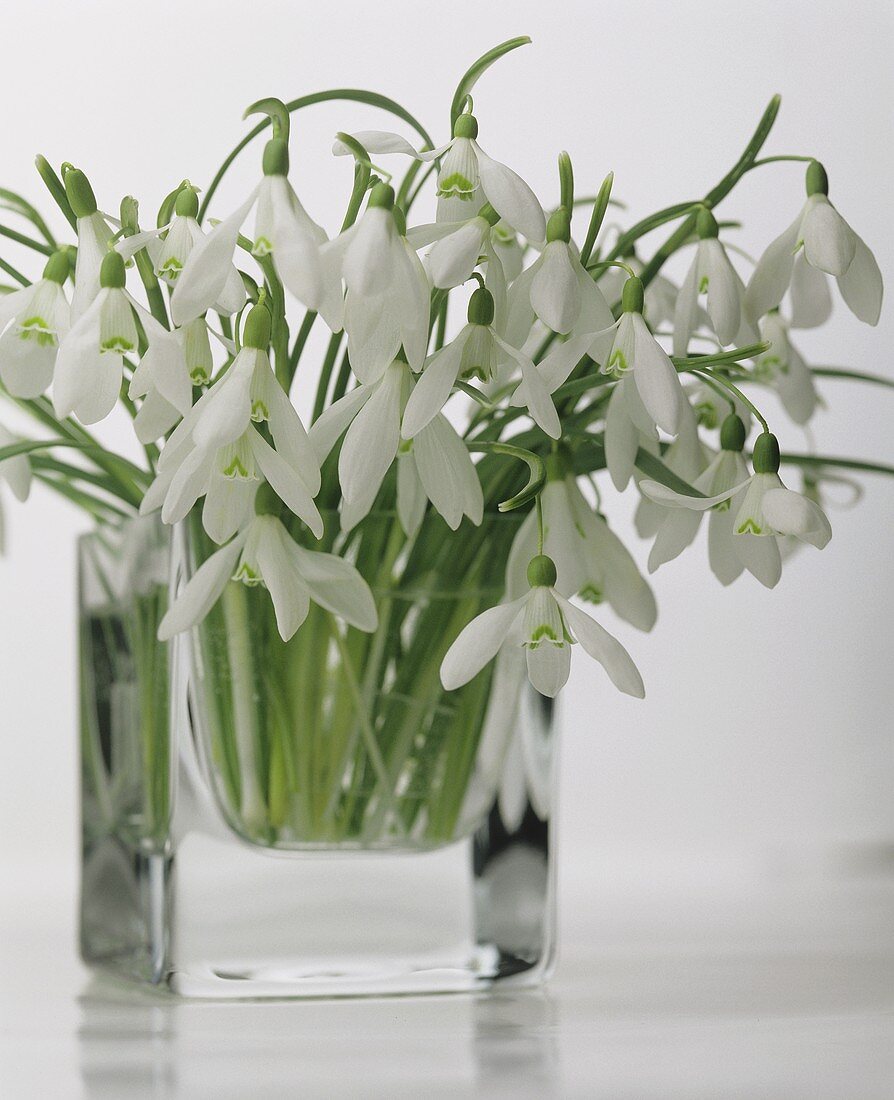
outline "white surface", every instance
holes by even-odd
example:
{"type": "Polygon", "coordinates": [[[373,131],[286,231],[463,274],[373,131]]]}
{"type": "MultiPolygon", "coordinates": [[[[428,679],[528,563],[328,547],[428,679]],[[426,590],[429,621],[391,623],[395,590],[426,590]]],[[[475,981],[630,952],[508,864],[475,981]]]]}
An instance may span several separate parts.
{"type": "MultiPolygon", "coordinates": [[[[803,552],[772,594],[746,579],[724,593],[708,575],[703,545],[654,578],[662,617],[648,638],[603,617],[631,649],[645,676],[649,698],[642,705],[612,693],[597,669],[577,664],[567,695],[561,833],[565,869],[576,890],[566,908],[567,960],[548,999],[517,1001],[246,1009],[105,1007],[92,996],[78,1002],[86,978],[73,961],[68,895],[34,896],[29,881],[76,865],[73,536],[82,521],[40,491],[25,511],[7,506],[12,553],[0,566],[0,775],[0,871],[11,924],[3,938],[7,966],[20,977],[2,982],[3,1051],[25,1083],[17,1095],[74,1096],[84,1076],[110,1096],[200,1095],[207,1067],[219,1065],[218,1096],[251,1094],[247,1084],[267,1074],[255,1095],[294,1095],[303,1076],[310,1095],[327,1095],[329,1075],[348,1074],[342,1092],[407,1074],[397,1093],[424,1067],[427,1093],[487,1088],[493,1096],[523,1081],[541,1094],[624,1096],[883,1096],[890,1017],[877,960],[891,950],[891,915],[861,893],[852,905],[838,892],[831,906],[841,925],[823,934],[824,908],[808,889],[791,910],[767,884],[766,872],[825,875],[894,840],[891,644],[891,483],[868,479],[865,501],[856,511],[832,513],[835,537],[825,553],[803,552]],[[720,947],[697,949],[701,931],[744,916],[720,947]],[[679,891],[690,884],[700,904],[684,905],[679,891]],[[362,1051],[356,1064],[342,1065],[351,1046],[362,1051]]],[[[240,113],[253,99],[347,85],[375,88],[405,102],[441,140],[454,82],[468,61],[502,38],[529,31],[536,43],[499,64],[475,91],[484,147],[528,176],[546,203],[555,196],[555,153],[569,148],[581,186],[594,186],[611,167],[631,218],[704,192],[736,159],[771,93],[783,92],[783,111],[766,151],[821,155],[830,172],[833,199],[873,246],[890,285],[894,266],[890,193],[894,11],[886,0],[695,2],[452,4],[285,3],[172,2],[34,0],[4,9],[0,92],[6,105],[2,183],[48,206],[31,163],[35,151],[85,167],[105,207],[137,188],[147,222],[162,196],[186,174],[201,187],[245,128],[240,113]]],[[[295,126],[294,179],[308,210],[331,226],[339,219],[351,169],[327,158],[334,130],[391,124],[373,110],[337,104],[305,112],[295,126]]],[[[890,461],[891,395],[827,382],[830,406],[815,426],[820,449],[890,461]]],[[[753,173],[720,212],[746,222],[737,240],[756,252],[791,220],[802,199],[801,169],[783,165],[753,173]]],[[[830,327],[801,339],[812,361],[890,372],[894,312],[888,303],[877,331],[858,325],[839,303],[830,327]]],[[[226,213],[255,178],[259,153],[242,156],[215,209],[226,213]]],[[[628,534],[627,506],[607,493],[608,512],[628,534]]],[[[788,430],[782,440],[802,450],[801,433],[788,430]]]]}
{"type": "Polygon", "coordinates": [[[555,981],[541,993],[354,1001],[205,1004],[140,997],[91,978],[72,958],[71,899],[59,885],[42,893],[33,885],[4,902],[0,963],[0,1094],[7,1100],[225,1100],[336,1097],[549,1097],[624,1100],[890,1100],[894,1086],[894,956],[889,935],[894,915],[894,879],[876,872],[845,880],[827,875],[740,880],[731,891],[718,865],[709,882],[706,868],[664,867],[675,888],[620,890],[609,873],[586,885],[568,880],[564,894],[564,952],[555,981]]]}

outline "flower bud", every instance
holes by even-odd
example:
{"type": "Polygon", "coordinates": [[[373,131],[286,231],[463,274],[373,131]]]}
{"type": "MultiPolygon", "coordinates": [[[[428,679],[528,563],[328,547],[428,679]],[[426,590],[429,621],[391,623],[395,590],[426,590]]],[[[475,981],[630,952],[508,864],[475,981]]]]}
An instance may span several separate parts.
{"type": "Polygon", "coordinates": [[[780,465],[780,451],[778,441],[774,433],[764,432],[756,439],[753,451],[753,466],[756,474],[777,473],[780,465]]]}
{"type": "Polygon", "coordinates": [[[70,274],[71,268],[70,258],[68,250],[61,250],[56,252],[50,257],[45,266],[43,273],[43,278],[57,283],[63,285],[70,274]]]}
{"type": "Polygon", "coordinates": [[[455,123],[453,132],[454,138],[464,138],[474,140],[478,137],[478,125],[477,120],[472,114],[461,114],[457,119],[455,123]]]}
{"type": "Polygon", "coordinates": [[[186,185],[181,189],[176,198],[174,205],[174,213],[178,216],[196,219],[198,213],[199,205],[197,192],[190,186],[186,185]]]}
{"type": "Polygon", "coordinates": [[[126,282],[125,261],[118,251],[111,250],[103,259],[100,270],[100,284],[103,289],[123,289],[126,282]]]}
{"type": "Polygon", "coordinates": [[[706,239],[717,238],[718,234],[718,224],[712,212],[706,207],[702,207],[698,212],[696,227],[699,239],[706,239]]]}
{"type": "Polygon", "coordinates": [[[122,200],[120,206],[120,217],[122,229],[129,232],[134,233],[139,230],[139,205],[137,200],[132,196],[125,196],[122,200]]]}
{"type": "Polygon", "coordinates": [[[569,211],[564,207],[559,207],[551,216],[547,225],[547,230],[546,239],[548,243],[557,240],[569,242],[571,237],[571,219],[569,211]]]}
{"type": "Polygon", "coordinates": [[[90,183],[85,174],[80,169],[71,168],[64,174],[64,183],[67,197],[73,212],[77,218],[87,217],[97,212],[97,205],[94,192],[90,183]]]}
{"type": "Polygon", "coordinates": [[[544,554],[540,554],[531,559],[527,569],[527,579],[530,587],[553,587],[557,579],[557,569],[552,559],[544,554]]]}
{"type": "Polygon", "coordinates": [[[372,188],[368,202],[368,209],[379,208],[390,210],[394,208],[395,196],[394,190],[390,185],[383,182],[379,182],[372,188]]]}
{"type": "Polygon", "coordinates": [[[814,160],[809,163],[806,173],[806,191],[808,196],[816,194],[828,195],[828,177],[823,165],[819,162],[814,160]]]}
{"type": "Polygon", "coordinates": [[[747,436],[745,424],[737,414],[732,413],[725,418],[721,427],[720,438],[721,449],[728,451],[742,452],[747,436]]]}
{"type": "Polygon", "coordinates": [[[272,138],[265,146],[262,163],[263,172],[265,176],[287,176],[289,169],[289,157],[288,144],[283,138],[272,138]]]}
{"type": "Polygon", "coordinates": [[[270,343],[272,321],[270,313],[267,307],[262,301],[250,308],[244,327],[242,340],[243,346],[267,351],[270,343]]]}
{"type": "Polygon", "coordinates": [[[644,290],[642,282],[639,277],[634,276],[628,278],[625,283],[622,294],[622,309],[626,312],[631,312],[642,313],[644,302],[644,290]]]}
{"type": "Polygon", "coordinates": [[[495,312],[494,300],[492,294],[484,287],[479,287],[472,295],[469,302],[467,317],[470,324],[485,326],[489,326],[493,323],[495,312]]]}

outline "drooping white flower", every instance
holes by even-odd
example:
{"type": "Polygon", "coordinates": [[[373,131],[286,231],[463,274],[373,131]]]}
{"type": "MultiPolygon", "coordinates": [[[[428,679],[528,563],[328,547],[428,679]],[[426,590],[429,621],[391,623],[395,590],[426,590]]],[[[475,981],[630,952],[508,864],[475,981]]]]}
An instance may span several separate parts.
{"type": "Polygon", "coordinates": [[[94,193],[88,179],[80,169],[70,168],[64,174],[65,191],[76,219],[77,239],[77,255],[75,267],[75,284],[71,307],[71,321],[76,323],[94,301],[100,290],[100,270],[113,233],[106,219],[98,210],[94,193]]]}
{"type": "Polygon", "coordinates": [[[670,435],[678,433],[685,396],[678,374],[667,354],[649,330],[642,316],[643,288],[638,276],[627,280],[622,299],[623,312],[618,322],[613,344],[607,362],[603,364],[603,372],[621,376],[628,372],[632,374],[644,406],[655,424],[670,435]]]}
{"type": "Polygon", "coordinates": [[[532,559],[528,569],[529,590],[521,597],[484,611],[465,627],[450,647],[441,665],[441,681],[446,690],[453,690],[466,684],[487,665],[504,645],[524,646],[529,679],[537,691],[549,697],[556,696],[567,681],[570,670],[571,645],[578,641],[587,653],[601,664],[617,688],[625,693],[641,699],[645,695],[642,679],[629,655],[620,643],[584,612],[577,608],[556,590],[556,566],[549,557],[541,555],[532,559]]]}
{"type": "Polygon", "coordinates": [[[744,284],[736,271],[719,239],[716,219],[706,207],[699,212],[697,221],[698,241],[694,258],[677,297],[674,316],[674,353],[678,356],[687,356],[690,339],[698,326],[700,310],[700,298],[705,297],[707,316],[721,346],[727,346],[746,336],[756,336],[755,332],[742,333],[744,284]]]}
{"type": "Polygon", "coordinates": [[[410,444],[400,442],[401,416],[414,382],[408,364],[396,359],[377,382],[359,386],[329,407],[311,427],[310,439],[321,464],[344,433],[344,439],[339,456],[339,477],[343,498],[341,525],[348,531],[370,512],[385,477],[398,455],[397,499],[398,515],[408,536],[418,528],[428,499],[452,529],[456,529],[465,514],[478,525],[483,514],[483,495],[475,468],[467,449],[448,420],[439,414],[421,430],[410,444]]]}
{"type": "Polygon", "coordinates": [[[340,287],[342,277],[346,288],[344,304],[344,327],[347,334],[351,366],[358,379],[365,384],[376,381],[393,361],[402,347],[407,361],[416,371],[422,368],[428,343],[431,287],[422,264],[404,233],[403,216],[394,205],[394,192],[390,185],[379,183],[372,189],[366,210],[358,222],[322,249],[322,262],[329,278],[334,273],[340,287]]]}
{"type": "Polygon", "coordinates": [[[67,334],[70,323],[70,308],[62,287],[71,270],[67,252],[58,252],[48,259],[42,278],[30,286],[4,296],[0,301],[0,380],[12,396],[26,399],[36,397],[44,392],[52,382],[59,342],[67,334]]]}
{"type": "Polygon", "coordinates": [[[510,288],[507,338],[518,345],[525,340],[536,315],[551,331],[565,335],[573,330],[592,333],[610,328],[613,323],[612,313],[601,291],[581,263],[579,251],[570,238],[570,213],[562,207],[551,216],[547,229],[547,244],[532,265],[521,273],[510,288]]]}
{"type": "MultiPolygon", "coordinates": [[[[353,135],[370,154],[399,153],[426,161],[443,157],[438,177],[438,198],[437,221],[448,223],[466,221],[470,211],[477,211],[485,202],[489,202],[505,222],[533,244],[542,243],[545,235],[545,220],[542,208],[533,192],[517,174],[504,165],[490,158],[477,143],[478,123],[472,114],[462,114],[455,122],[453,139],[444,146],[432,150],[418,151],[399,135],[378,131],[363,131],[353,135]]],[[[352,152],[347,145],[337,140],[332,151],[338,156],[352,152]]]]}
{"type": "MultiPolygon", "coordinates": [[[[765,431],[756,441],[753,454],[754,473],[741,483],[707,497],[696,497],[678,493],[655,481],[641,481],[640,490],[651,499],[665,506],[704,511],[730,501],[733,538],[729,545],[739,562],[767,587],[774,587],[781,577],[781,558],[777,536],[791,536],[822,549],[831,537],[831,528],[827,517],[814,501],[785,487],[778,475],[779,449],[775,436],[765,431]]],[[[719,571],[712,560],[712,568],[725,584],[724,576],[733,573],[736,563],[724,560],[719,571]]],[[[723,546],[717,546],[718,559],[723,553],[723,546]]]]}
{"type": "MultiPolygon", "coordinates": [[[[697,418],[691,406],[686,401],[682,407],[682,413],[678,435],[662,453],[657,438],[657,431],[642,438],[643,449],[659,457],[664,466],[687,483],[692,484],[708,465],[707,449],[699,436],[697,418]]],[[[666,510],[646,497],[641,496],[634,515],[634,523],[640,538],[650,538],[656,534],[666,515],[666,510]]]]}
{"type": "Polygon", "coordinates": [[[791,341],[788,328],[777,309],[762,318],[760,326],[761,339],[770,343],[771,347],[756,359],[755,376],[771,384],[776,389],[787,412],[796,424],[805,424],[810,420],[817,408],[819,400],[811,371],[791,341]]]}
{"type": "Polygon", "coordinates": [[[403,438],[411,439],[439,413],[450,396],[457,381],[477,376],[484,382],[492,381],[501,363],[510,361],[519,368],[524,389],[524,402],[532,418],[545,433],[557,439],[561,431],[557,412],[541,375],[531,360],[501,337],[494,328],[495,309],[493,295],[484,287],[479,287],[470,298],[467,324],[454,339],[429,359],[407,404],[402,426],[403,438]]]}
{"type": "MultiPolygon", "coordinates": [[[[567,596],[577,595],[582,599],[595,603],[607,602],[619,616],[641,630],[651,630],[657,618],[655,597],[626,547],[608,525],[604,517],[589,505],[572,474],[562,475],[561,467],[555,468],[555,461],[549,471],[557,475],[550,477],[542,492],[544,552],[555,562],[557,573],[556,589],[567,596]]],[[[507,593],[511,598],[526,591],[526,565],[537,552],[538,532],[536,515],[531,511],[517,533],[507,562],[507,593]]]]}
{"type": "Polygon", "coordinates": [[[341,328],[341,293],[335,282],[324,278],[319,249],[327,240],[326,232],[309,217],[288,181],[288,144],[282,138],[272,138],[265,147],[263,179],[239,208],[205,235],[194,241],[176,282],[172,300],[172,314],[176,324],[181,325],[203,314],[219,301],[230,279],[239,232],[252,209],[256,207],[252,253],[260,258],[270,255],[277,272],[286,288],[309,309],[317,310],[335,331],[341,328]]]}
{"type": "MultiPolygon", "coordinates": [[[[746,439],[745,423],[735,413],[729,413],[721,428],[721,448],[704,471],[692,480],[693,487],[705,496],[712,497],[742,484],[748,477],[748,471],[741,453],[746,439]]],[[[648,563],[649,572],[654,572],[662,565],[678,557],[694,540],[698,532],[704,512],[680,507],[661,507],[662,518],[657,528],[648,563]]],[[[730,511],[730,500],[720,502],[710,513],[709,526],[709,556],[712,569],[724,584],[730,583],[744,569],[743,565],[731,550],[735,514],[730,511]],[[729,562],[735,562],[738,567],[734,577],[730,575],[729,562]]]]}
{"type": "Polygon", "coordinates": [[[118,400],[123,376],[123,357],[137,352],[138,336],[134,312],[139,316],[149,346],[141,358],[141,377],[152,382],[162,396],[183,414],[191,406],[191,388],[179,339],[167,330],[126,291],[124,261],[115,251],[106,254],[101,267],[100,290],[88,309],[74,324],[60,343],[55,367],[53,401],[57,416],[65,417],[73,413],[85,424],[95,423],[109,415],[118,400]]]}
{"type": "Polygon", "coordinates": [[[429,500],[452,530],[456,530],[465,515],[477,526],[483,519],[483,494],[479,478],[469,452],[453,426],[443,414],[439,414],[411,440],[402,443],[399,451],[397,479],[397,510],[402,526],[408,535],[415,533],[422,521],[426,504],[429,500]]]}
{"type": "Polygon", "coordinates": [[[306,619],[312,601],[359,629],[370,633],[377,628],[377,613],[372,595],[366,583],[351,563],[336,555],[308,550],[296,544],[276,514],[258,514],[228,543],[215,552],[201,565],[174,602],[160,625],[158,635],[163,642],[199,623],[216,603],[231,579],[250,587],[259,585],[268,589],[274,608],[278,629],[283,640],[288,641],[306,619]]]}
{"type": "MultiPolygon", "coordinates": [[[[174,216],[169,223],[154,230],[146,230],[124,238],[116,244],[116,249],[127,259],[133,256],[144,246],[149,252],[156,276],[174,289],[195,247],[206,236],[196,220],[199,205],[196,190],[185,184],[178,194],[174,206],[174,216]]],[[[226,273],[219,296],[211,305],[221,313],[229,314],[237,312],[244,304],[246,296],[241,276],[231,258],[226,267],[226,273]]]]}
{"type": "MultiPolygon", "coordinates": [[[[30,461],[25,453],[4,459],[0,459],[0,482],[6,482],[17,500],[24,502],[29,497],[32,473],[30,461]]],[[[20,441],[0,424],[0,449],[13,445],[20,441]]],[[[2,500],[0,500],[0,554],[5,553],[5,528],[2,507],[2,500]]]]}
{"type": "Polygon", "coordinates": [[[298,414],[273,374],[267,351],[270,335],[270,315],[265,305],[254,306],[245,324],[242,348],[224,375],[199,399],[171,435],[159,459],[157,477],[147,491],[141,507],[143,515],[161,507],[163,522],[174,523],[185,517],[200,496],[205,496],[203,523],[210,537],[222,543],[240,526],[262,481],[266,480],[283,502],[320,538],[324,526],[313,499],[320,487],[320,468],[298,414]],[[273,445],[255,427],[265,425],[273,445]]]}
{"type": "MultiPolygon", "coordinates": [[[[789,228],[768,246],[758,263],[746,290],[745,307],[753,323],[779,305],[793,280],[796,256],[802,252],[807,265],[836,277],[842,297],[857,318],[873,326],[878,323],[883,293],[882,277],[875,258],[866,244],[852,229],[828,199],[828,181],[824,169],[815,161],[807,169],[807,199],[799,215],[789,228]]],[[[801,268],[799,291],[801,313],[822,315],[826,310],[824,280],[805,281],[805,270],[801,268]]]]}

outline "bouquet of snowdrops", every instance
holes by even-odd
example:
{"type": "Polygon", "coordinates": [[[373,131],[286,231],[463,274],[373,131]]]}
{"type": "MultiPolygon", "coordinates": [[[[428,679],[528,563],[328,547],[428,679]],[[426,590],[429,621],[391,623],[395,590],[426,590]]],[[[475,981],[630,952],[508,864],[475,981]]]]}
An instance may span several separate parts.
{"type": "MultiPolygon", "coordinates": [[[[653,593],[600,507],[600,478],[639,495],[638,533],[652,539],[650,571],[686,551],[707,515],[710,567],[725,586],[747,571],[772,588],[792,539],[823,548],[832,532],[821,506],[823,481],[841,468],[887,470],[882,466],[813,454],[783,454],[760,409],[760,392],[774,388],[793,422],[806,426],[818,405],[816,382],[822,373],[890,383],[847,369],[811,369],[798,352],[793,332],[822,323],[833,308],[829,282],[860,322],[878,322],[883,281],[871,251],[830,201],[827,173],[814,156],[760,156],[780,105],[774,97],[734,167],[698,201],[676,202],[620,230],[608,224],[613,176],[586,199],[576,192],[570,156],[559,154],[557,196],[545,206],[517,173],[491,156],[501,141],[473,111],[472,87],[492,62],[528,40],[514,38],[479,59],[458,84],[442,145],[400,105],[380,95],[350,89],[255,103],[245,113],[264,115],[202,192],[185,179],[163,200],[155,229],[142,226],[136,200],[125,196],[116,217],[101,210],[86,172],[66,163],[58,173],[40,156],[37,169],[77,240],[63,245],[29,201],[3,191],[4,207],[30,224],[29,234],[1,226],[1,233],[45,257],[35,280],[0,260],[10,281],[0,302],[0,377],[3,397],[32,416],[42,431],[35,439],[0,436],[0,477],[24,500],[32,475],[104,524],[158,511],[166,525],[200,514],[207,550],[159,625],[163,641],[202,622],[235,581],[267,590],[281,639],[290,640],[316,606],[354,632],[376,633],[382,611],[351,549],[371,516],[389,518],[386,560],[390,579],[404,566],[431,517],[470,532],[494,512],[522,510],[509,539],[483,548],[501,577],[502,598],[441,638],[436,672],[446,693],[467,684],[507,646],[525,655],[529,680],[542,695],[555,696],[567,680],[573,643],[601,664],[619,690],[641,697],[644,684],[627,650],[572,599],[609,605],[636,628],[649,630],[657,618],[653,593]],[[332,152],[354,167],[342,225],[322,228],[305,209],[289,182],[290,120],[311,104],[340,99],[372,105],[394,115],[410,135],[376,131],[338,133],[332,152]],[[731,246],[718,210],[746,172],[784,160],[806,165],[806,198],[783,182],[778,205],[794,218],[752,266],[731,246]],[[237,153],[262,136],[258,183],[235,211],[208,217],[217,186],[237,153]],[[143,458],[138,462],[106,449],[89,431],[120,403],[131,415],[143,458]],[[309,423],[302,423],[292,398],[313,376],[302,356],[314,326],[331,329],[309,423]],[[422,225],[412,215],[425,186],[437,189],[437,218],[422,225]],[[663,275],[664,263],[681,250],[692,259],[679,288],[663,275]],[[802,467],[801,492],[783,483],[780,464],[802,467]],[[646,244],[663,225],[673,228],[658,246],[646,244]]],[[[465,577],[447,572],[443,583],[462,588],[465,577]]]]}

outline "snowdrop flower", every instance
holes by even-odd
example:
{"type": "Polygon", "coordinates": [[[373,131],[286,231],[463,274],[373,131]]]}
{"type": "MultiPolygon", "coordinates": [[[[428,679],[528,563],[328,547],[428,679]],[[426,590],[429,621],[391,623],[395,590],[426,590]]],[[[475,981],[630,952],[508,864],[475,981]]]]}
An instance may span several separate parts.
{"type": "MultiPolygon", "coordinates": [[[[399,153],[426,161],[443,157],[438,177],[438,196],[437,221],[450,223],[468,220],[468,210],[477,210],[488,201],[505,222],[532,243],[539,244],[545,237],[545,220],[542,208],[528,185],[512,170],[487,156],[477,143],[478,123],[472,114],[461,114],[455,122],[453,139],[446,145],[433,150],[417,151],[404,138],[392,133],[376,131],[359,132],[353,135],[370,154],[399,153]]],[[[344,143],[336,142],[333,152],[339,155],[351,152],[344,143]]]]}
{"type": "MultiPolygon", "coordinates": [[[[781,577],[781,557],[777,536],[791,536],[822,549],[831,537],[831,527],[822,509],[810,499],[785,487],[778,475],[780,459],[778,442],[772,433],[764,432],[755,442],[753,457],[754,473],[743,482],[707,497],[685,496],[653,481],[643,481],[640,486],[645,495],[665,506],[704,511],[730,501],[734,538],[729,545],[736,559],[767,587],[774,587],[781,577]]],[[[735,560],[724,560],[718,576],[734,572],[735,560]]],[[[724,552],[718,547],[718,558],[724,552]]]]}
{"type": "Polygon", "coordinates": [[[556,590],[557,570],[552,558],[538,554],[528,565],[529,590],[519,598],[484,611],[465,627],[450,647],[441,665],[441,681],[446,690],[453,690],[466,684],[487,665],[504,645],[524,646],[529,679],[536,690],[547,697],[555,697],[567,681],[570,670],[571,646],[577,641],[588,654],[600,663],[620,691],[638,698],[645,696],[642,679],[629,655],[620,643],[584,612],[573,605],[556,590]]]}
{"type": "Polygon", "coordinates": [[[529,268],[522,272],[511,286],[509,298],[510,304],[507,338],[516,343],[521,343],[530,331],[535,315],[552,331],[566,335],[574,329],[585,332],[593,332],[610,328],[613,323],[612,313],[600,290],[581,263],[579,249],[572,243],[570,233],[571,223],[570,212],[561,207],[550,218],[547,230],[547,242],[540,255],[529,268]]]}
{"type": "Polygon", "coordinates": [[[56,363],[53,399],[57,416],[65,417],[73,413],[85,424],[96,423],[110,414],[118,399],[122,381],[124,356],[137,351],[138,336],[134,312],[139,316],[148,342],[141,364],[143,379],[150,379],[169,403],[184,413],[191,405],[191,386],[184,366],[181,346],[177,338],[167,330],[126,291],[124,259],[114,250],[106,254],[101,266],[99,294],[60,342],[56,363]]]}
{"type": "MultiPolygon", "coordinates": [[[[31,466],[27,455],[23,454],[0,460],[0,482],[6,481],[16,499],[23,503],[28,498],[31,484],[31,466]]],[[[19,440],[0,425],[0,449],[16,444],[19,440]]],[[[0,506],[0,554],[5,553],[5,530],[2,506],[0,506]]]]}
{"type": "MultiPolygon", "coordinates": [[[[195,246],[206,237],[196,219],[199,206],[197,191],[185,183],[174,202],[174,216],[169,223],[154,230],[146,230],[124,238],[116,244],[116,249],[128,260],[144,246],[150,254],[155,274],[172,288],[176,286],[182,272],[195,246]]],[[[245,291],[241,276],[232,260],[226,265],[225,276],[218,299],[212,305],[220,312],[229,314],[237,312],[245,302],[245,291]]]]}
{"type": "MultiPolygon", "coordinates": [[[[720,437],[721,449],[701,474],[692,481],[693,487],[705,496],[714,496],[741,485],[749,476],[742,454],[747,432],[743,419],[731,412],[723,422],[720,437]]],[[[662,518],[648,560],[649,571],[654,573],[661,565],[678,557],[694,540],[698,532],[704,512],[678,507],[661,507],[662,518]]],[[[734,536],[733,525],[735,514],[731,510],[729,500],[724,500],[711,510],[709,522],[709,557],[711,567],[722,583],[727,584],[741,573],[744,566],[735,553],[732,545],[734,536]],[[731,563],[735,563],[735,576],[731,575],[731,563]]]]}
{"type": "Polygon", "coordinates": [[[172,313],[176,324],[181,325],[201,315],[219,301],[230,279],[239,232],[252,209],[256,207],[253,254],[260,258],[271,255],[277,272],[286,288],[309,309],[317,310],[334,330],[341,329],[341,292],[334,282],[323,278],[319,250],[327,239],[326,232],[309,217],[288,181],[289,158],[287,140],[275,136],[266,144],[263,160],[263,179],[239,208],[205,235],[195,239],[176,282],[172,300],[172,313]]]}
{"type": "MultiPolygon", "coordinates": [[[[557,571],[556,589],[568,596],[576,595],[592,603],[607,602],[619,616],[641,630],[651,630],[657,618],[657,608],[654,596],[629,552],[601,515],[590,506],[560,455],[550,455],[547,462],[550,477],[541,493],[544,551],[555,563],[557,571]]],[[[537,552],[538,531],[536,514],[533,510],[526,518],[514,540],[507,565],[507,591],[511,597],[526,590],[526,565],[537,552]]]]}
{"type": "Polygon", "coordinates": [[[557,413],[540,373],[529,358],[498,335],[493,325],[495,312],[493,295],[484,287],[479,287],[471,296],[468,308],[468,323],[453,340],[430,358],[407,404],[402,427],[403,437],[412,439],[439,413],[450,396],[457,380],[477,376],[483,382],[489,382],[495,377],[499,364],[509,359],[520,368],[522,382],[525,388],[525,402],[532,418],[544,432],[554,438],[560,438],[561,430],[557,413]]]}
{"type": "Polygon", "coordinates": [[[674,355],[687,356],[690,338],[698,326],[699,316],[699,299],[705,295],[708,318],[721,346],[727,346],[736,341],[742,324],[742,304],[745,292],[745,287],[718,238],[718,225],[710,210],[702,207],[697,218],[698,243],[695,256],[677,297],[674,318],[674,355]]]}
{"type": "Polygon", "coordinates": [[[795,423],[802,425],[808,422],[816,410],[819,400],[811,371],[790,340],[788,328],[778,310],[773,310],[761,320],[760,327],[761,339],[770,343],[771,347],[756,359],[755,377],[771,383],[777,391],[787,413],[795,423]]]}
{"type": "Polygon", "coordinates": [[[71,322],[78,321],[100,292],[100,270],[113,234],[104,216],[99,213],[93,189],[83,172],[75,168],[70,168],[63,173],[67,198],[76,218],[77,240],[77,255],[75,267],[75,284],[71,308],[71,322]]]}
{"type": "Polygon", "coordinates": [[[465,516],[477,527],[483,519],[483,493],[474,462],[456,430],[443,414],[438,414],[411,442],[403,441],[399,449],[397,473],[397,509],[399,518],[406,534],[410,537],[419,529],[428,500],[452,530],[456,530],[465,516]]]}
{"type": "Polygon", "coordinates": [[[399,518],[408,536],[418,528],[428,499],[455,531],[465,514],[478,525],[483,515],[483,495],[473,461],[453,426],[441,414],[432,419],[410,444],[400,442],[401,415],[414,382],[407,363],[395,360],[378,381],[357,387],[325,411],[309,430],[318,460],[322,463],[343,433],[345,437],[339,456],[339,476],[344,502],[341,515],[342,528],[349,531],[369,513],[385,477],[398,454],[397,503],[399,518]]]}
{"type": "Polygon", "coordinates": [[[407,238],[414,247],[428,244],[433,237],[437,238],[426,256],[425,265],[434,288],[450,289],[464,283],[484,258],[489,264],[497,260],[495,242],[496,238],[495,227],[500,217],[490,204],[486,203],[475,216],[466,221],[457,223],[427,224],[408,230],[407,238]]]}
{"type": "Polygon", "coordinates": [[[200,398],[171,435],[159,459],[157,476],[143,499],[141,515],[161,508],[164,523],[174,523],[185,517],[199,498],[204,495],[203,523],[210,538],[223,543],[241,526],[264,479],[286,505],[320,538],[324,525],[313,500],[320,487],[320,469],[301,420],[273,373],[267,352],[270,335],[270,313],[262,303],[253,307],[245,324],[242,348],[224,375],[200,398]],[[256,429],[255,424],[265,424],[272,444],[256,429]]]}
{"type": "Polygon", "coordinates": [[[607,360],[602,369],[606,373],[622,376],[628,372],[632,374],[642,403],[655,425],[671,435],[677,434],[685,401],[685,395],[676,370],[667,354],[649,330],[642,316],[644,296],[642,283],[637,276],[627,279],[622,298],[623,313],[616,325],[614,341],[607,360]]]}
{"type": "Polygon", "coordinates": [[[276,514],[280,503],[271,495],[258,496],[259,512],[235,538],[210,556],[199,568],[175,601],[160,624],[158,635],[163,642],[199,623],[216,603],[231,579],[250,587],[263,585],[270,593],[279,632],[284,641],[288,641],[306,619],[312,601],[358,629],[368,632],[376,630],[377,614],[371,591],[352,564],[336,555],[304,549],[296,544],[276,514]]]}
{"type": "Polygon", "coordinates": [[[61,251],[51,256],[46,265],[41,279],[0,299],[0,380],[12,396],[29,399],[42,394],[52,381],[59,342],[65,337],[70,325],[70,308],[62,287],[70,272],[69,253],[61,251]]]}
{"type": "MultiPolygon", "coordinates": [[[[882,277],[875,258],[866,244],[851,228],[828,199],[828,180],[822,165],[815,161],[808,166],[806,180],[808,197],[798,217],[784,233],[769,245],[757,265],[746,290],[745,307],[753,322],[780,304],[793,279],[796,255],[802,252],[807,265],[836,277],[842,297],[858,319],[872,325],[878,323],[883,293],[882,277]]],[[[817,280],[805,285],[802,267],[800,287],[803,313],[805,297],[809,300],[811,286],[816,294],[817,280]]],[[[821,314],[825,308],[824,302],[810,306],[821,314]]]]}
{"type": "Polygon", "coordinates": [[[336,271],[345,284],[344,323],[352,369],[362,383],[378,380],[402,347],[407,360],[416,371],[422,368],[428,343],[430,308],[430,286],[423,266],[406,236],[403,214],[394,204],[394,190],[389,184],[379,183],[371,191],[366,210],[360,220],[323,249],[323,263],[328,272],[336,271]]]}

